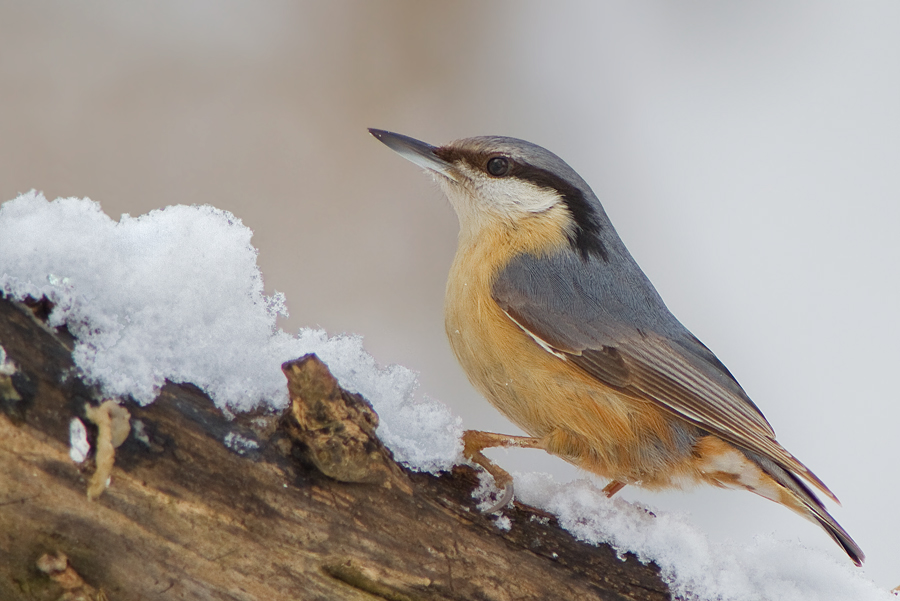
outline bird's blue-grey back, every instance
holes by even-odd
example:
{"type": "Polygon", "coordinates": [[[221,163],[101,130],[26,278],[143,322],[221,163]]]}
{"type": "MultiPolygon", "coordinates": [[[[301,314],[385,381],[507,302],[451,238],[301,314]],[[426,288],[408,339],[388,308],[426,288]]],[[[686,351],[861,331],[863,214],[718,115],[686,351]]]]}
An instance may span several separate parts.
{"type": "Polygon", "coordinates": [[[774,431],[725,366],[673,316],[620,239],[601,204],[586,182],[560,158],[540,146],[512,138],[485,137],[465,140],[466,151],[501,153],[513,159],[517,166],[512,175],[558,192],[575,223],[577,234],[568,246],[550,255],[524,253],[515,257],[498,273],[492,291],[495,301],[523,328],[608,385],[617,387],[655,402],[683,418],[740,446],[771,457],[790,470],[809,472],[774,441],[774,431]]]}
{"type": "Polygon", "coordinates": [[[578,350],[600,346],[614,346],[632,337],[653,334],[670,340],[686,353],[696,359],[698,367],[719,383],[752,404],[726,367],[669,311],[659,294],[633,258],[620,238],[596,195],[579,174],[554,153],[527,141],[502,137],[481,137],[467,140],[467,147],[482,147],[506,154],[519,163],[559,178],[578,192],[576,199],[571,193],[564,200],[583,237],[591,238],[588,248],[603,249],[596,252],[579,252],[579,239],[572,240],[571,252],[562,252],[549,256],[519,255],[498,276],[494,287],[495,296],[523,309],[530,308],[528,317],[546,333],[578,350]]]}

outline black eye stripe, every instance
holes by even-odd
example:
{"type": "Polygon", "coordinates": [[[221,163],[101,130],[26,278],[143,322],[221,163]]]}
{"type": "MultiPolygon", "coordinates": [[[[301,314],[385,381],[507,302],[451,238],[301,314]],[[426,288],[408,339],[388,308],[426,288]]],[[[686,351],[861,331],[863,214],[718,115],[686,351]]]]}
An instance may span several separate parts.
{"type": "Polygon", "coordinates": [[[495,177],[512,177],[529,182],[539,187],[553,190],[560,194],[563,202],[571,214],[576,226],[573,248],[584,257],[594,256],[606,262],[609,262],[609,252],[601,236],[602,222],[593,205],[592,201],[585,196],[584,192],[571,182],[548,170],[513,160],[506,155],[499,154],[494,151],[483,152],[444,146],[434,150],[435,155],[451,164],[462,160],[471,168],[481,170],[495,177]],[[502,175],[493,175],[489,170],[488,165],[493,159],[503,158],[507,160],[508,170],[502,175]]]}
{"type": "Polygon", "coordinates": [[[576,233],[574,245],[582,256],[594,255],[608,263],[609,257],[608,252],[600,235],[601,229],[600,222],[593,206],[580,189],[571,183],[547,170],[522,163],[516,163],[511,166],[509,174],[521,180],[529,182],[539,187],[556,191],[562,198],[563,202],[572,215],[576,225],[576,233]]]}

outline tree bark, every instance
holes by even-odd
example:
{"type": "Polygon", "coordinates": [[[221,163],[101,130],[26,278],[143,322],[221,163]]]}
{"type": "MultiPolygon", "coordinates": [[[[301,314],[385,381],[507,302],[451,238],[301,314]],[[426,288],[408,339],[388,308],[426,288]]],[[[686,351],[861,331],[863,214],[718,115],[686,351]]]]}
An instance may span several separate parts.
{"type": "Polygon", "coordinates": [[[110,486],[93,502],[85,494],[96,463],[93,455],[80,465],[69,458],[69,426],[74,417],[85,423],[92,449],[97,447],[99,430],[85,415],[85,405],[100,400],[78,377],[70,354],[75,342],[65,329],[53,330],[45,324],[48,302],[17,303],[0,297],[0,343],[16,371],[0,375],[0,599],[47,600],[65,599],[330,600],[503,600],[586,599],[656,601],[670,598],[655,566],[644,566],[630,555],[621,561],[610,547],[583,544],[558,527],[554,518],[517,502],[507,513],[513,525],[509,531],[500,530],[489,517],[478,512],[471,497],[478,475],[465,466],[439,477],[411,472],[396,464],[374,435],[377,418],[363,399],[340,389],[325,367],[312,356],[285,364],[293,405],[281,415],[245,414],[229,420],[200,390],[189,384],[166,384],[156,402],[146,407],[123,401],[131,416],[129,437],[116,450],[110,486]]]}

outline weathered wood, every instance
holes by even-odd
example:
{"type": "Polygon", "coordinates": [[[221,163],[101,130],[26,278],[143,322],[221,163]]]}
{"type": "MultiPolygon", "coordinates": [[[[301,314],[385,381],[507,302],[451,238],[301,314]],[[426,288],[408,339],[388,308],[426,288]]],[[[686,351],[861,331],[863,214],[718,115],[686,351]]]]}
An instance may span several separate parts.
{"type": "MultiPolygon", "coordinates": [[[[301,426],[295,415],[242,415],[229,421],[197,387],[167,383],[156,402],[145,408],[127,402],[133,432],[116,452],[111,486],[95,501],[85,495],[92,459],[79,466],[69,458],[68,431],[72,416],[82,417],[93,440],[98,431],[84,420],[84,405],[94,397],[74,374],[71,336],[43,325],[47,304],[24,305],[0,298],[0,344],[18,369],[0,387],[0,599],[48,600],[69,597],[121,599],[335,600],[548,599],[660,600],[670,598],[654,567],[642,565],[631,557],[621,562],[610,548],[581,544],[537,510],[518,504],[508,512],[513,527],[505,533],[476,510],[470,495],[478,477],[466,466],[440,477],[408,472],[389,462],[374,483],[337,481],[313,466],[332,456],[340,469],[359,480],[380,470],[382,449],[362,443],[348,460],[341,445],[315,459],[309,440],[297,441],[301,426]],[[60,582],[79,582],[83,579],[84,589],[64,589],[60,582]],[[37,569],[40,558],[57,568],[37,569]],[[68,557],[68,567],[56,556],[59,552],[68,557]]],[[[320,378],[291,395],[313,403],[348,398],[320,378]]],[[[364,408],[344,411],[366,419],[364,408]]]]}

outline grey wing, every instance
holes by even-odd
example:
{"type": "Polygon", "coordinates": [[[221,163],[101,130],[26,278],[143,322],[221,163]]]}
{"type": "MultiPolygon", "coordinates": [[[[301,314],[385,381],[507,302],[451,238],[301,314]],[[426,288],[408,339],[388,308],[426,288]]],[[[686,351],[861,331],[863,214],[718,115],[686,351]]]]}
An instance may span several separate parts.
{"type": "Polygon", "coordinates": [[[559,357],[576,365],[605,385],[635,397],[647,400],[727,441],[768,458],[785,469],[800,474],[832,499],[838,500],[817,477],[775,441],[773,429],[724,365],[670,313],[650,283],[631,259],[623,265],[582,259],[573,253],[562,253],[548,257],[521,256],[516,258],[498,275],[492,290],[494,299],[511,320],[559,357]]]}

